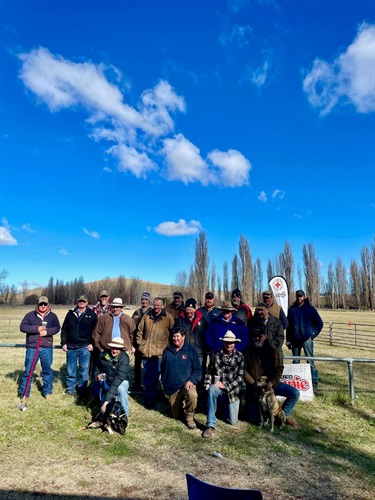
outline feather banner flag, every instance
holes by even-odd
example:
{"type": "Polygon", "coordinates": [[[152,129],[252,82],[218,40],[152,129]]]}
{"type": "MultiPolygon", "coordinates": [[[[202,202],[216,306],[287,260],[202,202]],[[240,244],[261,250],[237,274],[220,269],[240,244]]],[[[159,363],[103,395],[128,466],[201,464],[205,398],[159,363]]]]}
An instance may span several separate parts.
{"type": "Polygon", "coordinates": [[[286,316],[288,315],[288,299],[289,301],[288,292],[288,286],[286,281],[284,277],[280,276],[275,276],[270,279],[269,284],[271,290],[273,294],[275,300],[278,305],[281,306],[286,316]]]}

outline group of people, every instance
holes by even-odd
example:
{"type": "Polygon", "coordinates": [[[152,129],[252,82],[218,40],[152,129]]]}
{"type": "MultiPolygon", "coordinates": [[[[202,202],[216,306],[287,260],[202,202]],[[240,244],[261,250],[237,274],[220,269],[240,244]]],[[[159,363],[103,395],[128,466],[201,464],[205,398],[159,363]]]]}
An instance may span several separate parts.
{"type": "MultiPolygon", "coordinates": [[[[86,295],[79,296],[75,307],[67,313],[61,328],[61,346],[66,355],[66,396],[82,398],[91,397],[100,401],[102,414],[115,398],[119,400],[126,414],[129,415],[129,354],[134,355],[134,382],[131,390],[143,390],[145,408],[153,408],[157,402],[160,381],[164,394],[168,397],[173,417],[184,421],[189,429],[196,429],[194,417],[198,405],[207,412],[207,422],[201,437],[208,438],[214,435],[219,415],[232,426],[238,422],[242,392],[245,387],[245,412],[252,423],[259,423],[257,379],[265,374],[271,382],[276,395],[285,396],[283,406],[286,416],[286,423],[292,426],[297,425],[290,415],[299,398],[299,390],[280,381],[283,371],[283,346],[286,332],[286,345],[298,357],[303,349],[306,356],[313,357],[313,340],[321,331],[323,323],[317,311],[309,302],[303,290],[296,291],[296,299],[286,316],[282,308],[275,303],[272,292],[266,290],[253,315],[249,306],[242,301],[241,291],[237,288],[232,292],[230,301],[225,301],[217,308],[213,292],[206,292],[204,305],[200,308],[193,297],[184,302],[182,292],[174,291],[172,303],[164,307],[161,297],[152,298],[148,292],[142,294],[140,307],[130,316],[123,312],[124,305],[121,297],[111,300],[108,290],[101,291],[98,303],[90,309],[86,295]],[[88,390],[91,376],[91,394],[88,390]]],[[[26,335],[26,351],[25,368],[20,387],[21,402],[27,404],[30,388],[27,382],[37,360],[41,362],[44,398],[52,398],[53,381],[52,366],[53,338],[60,330],[59,320],[51,310],[46,296],[41,296],[35,310],[27,313],[19,327],[26,335]]],[[[314,391],[318,391],[318,373],[314,361],[310,359],[314,391]]]]}

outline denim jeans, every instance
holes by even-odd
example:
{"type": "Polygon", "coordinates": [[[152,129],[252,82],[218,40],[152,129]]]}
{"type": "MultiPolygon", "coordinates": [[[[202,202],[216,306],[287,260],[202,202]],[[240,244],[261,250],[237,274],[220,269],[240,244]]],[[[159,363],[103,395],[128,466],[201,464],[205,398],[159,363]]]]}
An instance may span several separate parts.
{"type": "MultiPolygon", "coordinates": [[[[300,394],[298,390],[292,386],[284,383],[283,382],[279,382],[274,391],[276,396],[281,396],[286,398],[282,406],[287,418],[289,417],[293,409],[300,398],[300,394]]],[[[250,421],[257,425],[260,421],[259,402],[252,400],[249,403],[249,415],[250,421]]]]}
{"type": "MultiPolygon", "coordinates": [[[[53,386],[53,372],[51,367],[53,359],[53,348],[46,348],[40,347],[35,367],[39,359],[41,364],[42,370],[43,392],[44,396],[52,394],[53,386]]],[[[26,387],[27,381],[31,368],[36,349],[29,348],[26,350],[25,363],[25,370],[23,374],[22,381],[19,390],[21,398],[26,387]]],[[[31,388],[31,380],[25,397],[29,397],[30,392],[31,388]]]]}
{"type": "Polygon", "coordinates": [[[150,402],[155,402],[157,398],[157,390],[159,381],[161,358],[154,357],[152,358],[143,358],[144,374],[144,395],[145,401],[150,402]]]}
{"type": "MultiPolygon", "coordinates": [[[[122,406],[127,416],[129,416],[129,406],[128,395],[129,383],[126,379],[117,387],[116,395],[122,406]]],[[[106,389],[104,388],[104,384],[101,382],[96,380],[93,384],[93,396],[99,398],[102,404],[104,403],[109,386],[106,383],[106,389]]]]}
{"type": "Polygon", "coordinates": [[[86,390],[88,382],[89,376],[90,360],[91,354],[87,347],[87,346],[76,349],[70,349],[66,352],[67,368],[67,392],[70,394],[75,394],[76,390],[76,384],[77,362],[79,366],[78,392],[82,394],[86,390]]]}
{"type": "Polygon", "coordinates": [[[207,401],[207,419],[206,426],[216,428],[217,423],[216,416],[216,412],[218,408],[221,411],[224,419],[228,424],[235,425],[238,421],[238,416],[240,403],[239,399],[232,403],[229,402],[227,394],[221,389],[215,385],[211,385],[208,390],[207,401]]]}
{"type": "MultiPolygon", "coordinates": [[[[302,346],[292,347],[292,352],[293,356],[301,356],[301,350],[303,349],[305,356],[314,356],[314,340],[309,339],[303,343],[302,346]]],[[[318,371],[315,365],[314,360],[306,360],[310,364],[313,387],[318,387],[318,371]]],[[[299,364],[301,360],[293,360],[293,364],[299,364]]]]}

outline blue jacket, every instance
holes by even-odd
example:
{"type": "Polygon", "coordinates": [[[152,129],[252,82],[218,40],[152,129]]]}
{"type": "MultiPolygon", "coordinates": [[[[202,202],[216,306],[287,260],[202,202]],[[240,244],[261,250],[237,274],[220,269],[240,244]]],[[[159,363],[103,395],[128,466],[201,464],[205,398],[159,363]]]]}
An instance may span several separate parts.
{"type": "Polygon", "coordinates": [[[323,327],[323,322],[317,310],[310,303],[308,299],[305,299],[302,306],[298,308],[298,303],[296,302],[289,308],[288,319],[289,324],[287,329],[286,336],[287,342],[292,344],[294,346],[302,344],[310,338],[314,339],[321,331],[323,327]]]}
{"type": "Polygon", "coordinates": [[[60,324],[57,315],[50,310],[45,314],[44,318],[39,314],[37,309],[26,314],[20,325],[20,331],[27,334],[26,337],[26,348],[36,348],[39,340],[38,328],[42,325],[43,320],[47,322],[47,335],[43,337],[41,347],[46,348],[53,348],[53,336],[59,332],[60,328],[60,324]]]}
{"type": "Polygon", "coordinates": [[[221,310],[219,309],[215,306],[211,309],[209,310],[204,306],[201,307],[197,310],[202,313],[203,316],[207,321],[210,324],[214,318],[218,317],[221,313],[221,310]]]}
{"type": "Polygon", "coordinates": [[[192,382],[195,386],[201,379],[202,373],[198,353],[195,347],[185,341],[184,345],[177,352],[173,345],[169,344],[163,351],[161,366],[161,380],[164,391],[168,396],[178,391],[184,386],[187,381],[192,382]]]}
{"type": "Polygon", "coordinates": [[[222,313],[218,317],[213,319],[207,331],[206,344],[207,342],[208,351],[218,350],[222,349],[223,345],[222,341],[220,341],[228,330],[232,331],[237,338],[241,339],[241,342],[236,343],[236,349],[241,352],[249,343],[249,334],[247,326],[243,322],[243,321],[236,316],[232,315],[231,321],[227,322],[223,320],[222,313]]]}

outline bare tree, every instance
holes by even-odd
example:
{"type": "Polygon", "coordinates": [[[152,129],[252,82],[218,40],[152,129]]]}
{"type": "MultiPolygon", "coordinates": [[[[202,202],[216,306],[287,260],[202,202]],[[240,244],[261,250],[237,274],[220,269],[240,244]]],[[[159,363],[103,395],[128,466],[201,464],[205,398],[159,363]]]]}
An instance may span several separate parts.
{"type": "Polygon", "coordinates": [[[195,253],[195,261],[194,268],[196,277],[197,287],[197,299],[199,303],[203,303],[204,299],[204,296],[207,284],[207,279],[209,262],[208,251],[208,245],[205,231],[200,231],[197,240],[196,238],[195,253]]]}
{"type": "Polygon", "coordinates": [[[320,303],[320,269],[319,262],[316,256],[314,247],[312,243],[308,243],[307,245],[303,245],[303,254],[304,268],[306,284],[306,292],[312,303],[318,307],[319,307],[320,303]]]}
{"type": "Polygon", "coordinates": [[[188,275],[187,274],[186,270],[181,270],[183,271],[178,271],[175,277],[175,280],[173,284],[174,287],[182,292],[185,298],[186,298],[186,294],[188,293],[189,283],[188,275]]]}
{"type": "Polygon", "coordinates": [[[275,275],[271,259],[268,259],[267,268],[267,281],[269,282],[274,275],[275,275]]]}
{"type": "Polygon", "coordinates": [[[232,261],[232,270],[231,285],[231,289],[233,290],[240,287],[239,267],[239,263],[238,259],[237,254],[235,254],[232,261]]]}
{"type": "Polygon", "coordinates": [[[213,292],[211,293],[215,293],[217,276],[216,275],[216,265],[214,261],[211,266],[210,281],[210,285],[208,288],[213,292]]]}
{"type": "Polygon", "coordinates": [[[130,284],[129,291],[129,304],[130,304],[134,305],[139,303],[141,294],[141,280],[137,277],[133,277],[130,284]]]}
{"type": "Polygon", "coordinates": [[[8,276],[8,272],[4,267],[0,272],[0,283],[6,280],[8,276]]]}
{"type": "Polygon", "coordinates": [[[302,269],[300,265],[297,266],[298,281],[299,285],[299,289],[302,289],[303,286],[302,281],[302,269]]]}
{"type": "Polygon", "coordinates": [[[353,297],[355,306],[360,308],[361,302],[361,287],[360,270],[357,261],[352,258],[350,268],[350,290],[353,297]]]}
{"type": "Polygon", "coordinates": [[[336,261],[335,268],[335,272],[336,290],[338,301],[338,307],[345,309],[346,307],[346,290],[347,286],[346,279],[346,269],[344,265],[341,257],[338,257],[336,261]]]}
{"type": "Polygon", "coordinates": [[[285,241],[284,246],[284,251],[280,255],[279,259],[280,261],[280,273],[285,279],[288,285],[289,291],[294,290],[294,260],[292,251],[291,246],[288,241],[285,241]]]}
{"type": "Polygon", "coordinates": [[[255,304],[259,303],[261,301],[263,284],[263,273],[261,261],[259,257],[258,257],[254,265],[254,276],[255,304]]]}
{"type": "Polygon", "coordinates": [[[335,299],[335,275],[332,262],[331,264],[330,262],[328,266],[327,277],[327,284],[326,288],[328,297],[328,305],[333,309],[334,309],[336,304],[335,299]]]}
{"type": "Polygon", "coordinates": [[[223,265],[223,286],[224,300],[229,300],[229,283],[228,268],[228,264],[226,260],[223,265]]]}
{"type": "Polygon", "coordinates": [[[197,280],[195,271],[193,265],[191,265],[190,270],[188,283],[188,287],[189,295],[192,297],[197,297],[198,290],[197,285],[197,280]]]}
{"type": "Polygon", "coordinates": [[[222,275],[218,274],[217,279],[217,297],[218,301],[221,301],[222,293],[222,281],[221,276],[222,275]]]}
{"type": "Polygon", "coordinates": [[[367,246],[364,246],[361,251],[361,261],[362,265],[361,274],[362,289],[363,299],[364,306],[369,309],[371,309],[375,306],[372,302],[371,277],[371,259],[369,250],[367,246]]]}
{"type": "Polygon", "coordinates": [[[245,302],[249,304],[253,305],[254,301],[254,285],[253,268],[251,255],[250,248],[248,241],[245,236],[241,234],[239,244],[239,250],[241,278],[241,289],[243,293],[243,297],[245,302]]]}

